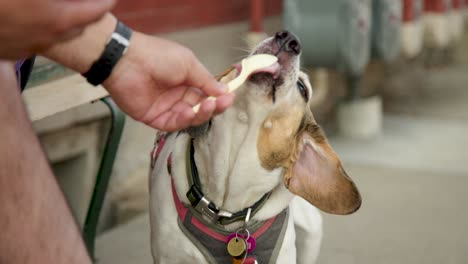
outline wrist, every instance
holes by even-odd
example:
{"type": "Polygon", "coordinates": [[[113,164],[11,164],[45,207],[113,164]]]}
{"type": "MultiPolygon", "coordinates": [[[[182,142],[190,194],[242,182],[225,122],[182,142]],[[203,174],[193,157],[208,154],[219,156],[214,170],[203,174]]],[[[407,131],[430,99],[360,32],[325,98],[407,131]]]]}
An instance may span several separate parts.
{"type": "Polygon", "coordinates": [[[127,76],[127,73],[132,72],[136,68],[140,68],[142,62],[144,64],[144,58],[142,61],[141,55],[135,47],[139,46],[141,50],[141,43],[141,39],[144,35],[138,32],[132,32],[131,43],[124,55],[120,59],[113,69],[110,75],[101,85],[109,91],[114,87],[116,83],[120,81],[127,76]]]}
{"type": "Polygon", "coordinates": [[[41,55],[53,60],[71,69],[81,73],[85,72],[90,69],[93,63],[100,57],[106,46],[107,41],[114,31],[117,21],[115,17],[110,14],[106,14],[104,17],[95,23],[88,26],[83,33],[75,38],[68,41],[59,43],[53,46],[43,53],[41,55]]]}
{"type": "Polygon", "coordinates": [[[117,63],[118,63],[123,56],[127,50],[130,44],[130,40],[132,35],[132,31],[125,25],[122,22],[118,21],[114,31],[106,43],[106,46],[100,57],[93,63],[89,70],[88,70],[82,74],[87,80],[91,84],[95,86],[102,84],[106,79],[108,79],[117,63]]]}

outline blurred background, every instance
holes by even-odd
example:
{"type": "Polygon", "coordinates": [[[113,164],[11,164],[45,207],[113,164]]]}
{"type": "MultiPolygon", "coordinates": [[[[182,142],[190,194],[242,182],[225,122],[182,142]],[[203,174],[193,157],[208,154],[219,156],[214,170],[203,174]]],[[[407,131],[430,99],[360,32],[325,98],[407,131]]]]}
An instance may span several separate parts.
{"type": "MultiPolygon", "coordinates": [[[[313,111],[318,121],[325,129],[333,146],[363,194],[363,206],[352,216],[324,215],[324,238],[318,263],[468,263],[468,26],[468,0],[216,0],[123,0],[115,7],[114,14],[136,30],[173,40],[190,47],[213,74],[218,74],[244,57],[252,46],[277,31],[287,29],[299,36],[303,45],[303,69],[310,74],[314,90],[313,111]]],[[[147,184],[150,152],[153,146],[155,131],[127,118],[99,223],[96,253],[97,263],[151,263],[149,237],[147,184]]],[[[100,103],[92,103],[36,120],[34,125],[64,192],[79,223],[83,225],[110,122],[108,110],[100,103]]],[[[33,72],[29,90],[45,86],[76,73],[39,57],[33,72]]]]}

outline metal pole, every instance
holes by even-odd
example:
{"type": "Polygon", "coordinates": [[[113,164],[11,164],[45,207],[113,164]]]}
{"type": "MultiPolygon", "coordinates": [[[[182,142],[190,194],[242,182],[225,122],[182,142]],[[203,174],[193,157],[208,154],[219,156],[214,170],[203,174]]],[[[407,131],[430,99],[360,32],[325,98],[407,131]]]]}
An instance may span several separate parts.
{"type": "Polygon", "coordinates": [[[100,100],[107,105],[111,112],[111,125],[109,133],[103,153],[94,188],[90,204],[83,229],[83,236],[90,255],[94,261],[95,242],[97,225],[107,189],[113,166],[115,158],[119,145],[125,122],[125,116],[110,97],[107,97],[100,100]]]}
{"type": "Polygon", "coordinates": [[[362,75],[358,75],[348,74],[346,78],[347,86],[348,88],[346,97],[346,101],[354,101],[359,99],[360,97],[360,93],[362,82],[362,75]]]}

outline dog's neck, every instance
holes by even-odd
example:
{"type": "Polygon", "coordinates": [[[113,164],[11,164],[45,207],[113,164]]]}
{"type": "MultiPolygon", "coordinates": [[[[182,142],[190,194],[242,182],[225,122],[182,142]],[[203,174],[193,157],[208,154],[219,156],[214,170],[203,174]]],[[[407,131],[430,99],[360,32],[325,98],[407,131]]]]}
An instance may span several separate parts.
{"type": "MultiPolygon", "coordinates": [[[[258,103],[250,103],[246,101],[240,101],[221,115],[214,118],[207,134],[194,140],[195,156],[195,161],[200,178],[203,193],[220,208],[232,212],[236,212],[251,206],[261,198],[265,193],[273,191],[270,200],[276,201],[274,205],[269,201],[257,215],[257,219],[265,219],[275,215],[287,206],[292,196],[284,187],[282,180],[282,168],[275,169],[269,172],[260,165],[257,149],[258,132],[268,110],[258,106],[258,103]]],[[[189,187],[186,179],[182,179],[175,183],[179,197],[185,194],[189,187]]],[[[186,147],[180,146],[175,149],[182,150],[177,160],[182,159],[189,162],[184,154],[186,147]]],[[[188,135],[182,135],[186,139],[177,141],[187,146],[191,141],[188,135]]],[[[177,166],[180,173],[184,170],[181,166],[177,166]]]]}
{"type": "Polygon", "coordinates": [[[201,181],[206,194],[219,206],[227,210],[234,212],[250,206],[263,196],[265,193],[270,191],[281,182],[281,175],[282,171],[279,169],[273,172],[269,172],[261,167],[257,153],[258,124],[261,124],[263,120],[258,120],[260,115],[249,113],[246,111],[238,109],[233,109],[225,114],[213,121],[213,125],[207,137],[203,137],[195,141],[195,146],[196,152],[195,157],[200,173],[201,181]]]}

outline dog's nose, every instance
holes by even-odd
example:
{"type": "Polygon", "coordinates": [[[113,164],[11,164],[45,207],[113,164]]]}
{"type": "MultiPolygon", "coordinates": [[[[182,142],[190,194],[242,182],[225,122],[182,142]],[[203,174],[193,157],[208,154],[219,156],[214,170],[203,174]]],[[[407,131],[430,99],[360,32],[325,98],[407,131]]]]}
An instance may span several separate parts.
{"type": "Polygon", "coordinates": [[[293,53],[297,55],[301,52],[301,44],[298,38],[292,33],[288,31],[280,31],[275,34],[275,40],[279,47],[280,47],[280,51],[292,52],[293,53]]]}

